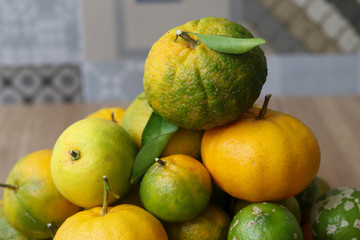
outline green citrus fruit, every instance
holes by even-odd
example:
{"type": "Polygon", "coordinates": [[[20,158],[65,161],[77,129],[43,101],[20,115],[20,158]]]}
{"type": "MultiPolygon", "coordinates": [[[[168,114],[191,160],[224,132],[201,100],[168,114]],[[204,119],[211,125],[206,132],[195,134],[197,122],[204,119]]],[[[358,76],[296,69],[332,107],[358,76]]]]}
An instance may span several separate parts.
{"type": "Polygon", "coordinates": [[[316,179],[316,183],[318,187],[318,190],[316,194],[315,199],[317,200],[324,194],[329,190],[331,189],[329,184],[328,184],[326,180],[320,177],[317,177],[316,179]]]}
{"type": "Polygon", "coordinates": [[[169,222],[181,222],[188,221],[194,218],[205,209],[209,201],[211,195],[212,185],[210,175],[204,166],[199,161],[189,156],[180,154],[178,155],[173,155],[157,160],[147,171],[144,176],[140,185],[140,198],[145,208],[150,212],[162,220],[169,222]]]}
{"type": "Polygon", "coordinates": [[[228,215],[219,207],[210,203],[205,210],[199,215],[193,219],[189,221],[178,223],[165,223],[164,225],[168,235],[169,239],[174,240],[219,240],[226,239],[228,230],[230,223],[230,219],[228,215]]]}
{"type": "MultiPolygon", "coordinates": [[[[130,180],[133,163],[137,151],[135,145],[126,131],[118,124],[104,119],[90,118],[86,118],[71,125],[60,135],[55,144],[51,161],[51,173],[56,186],[64,197],[77,205],[87,208],[89,208],[101,205],[103,201],[103,175],[108,176],[111,191],[117,194],[121,197],[125,196],[130,187],[130,180]]],[[[117,199],[111,195],[109,203],[113,202],[117,199]]]]}
{"type": "Polygon", "coordinates": [[[298,221],[293,214],[284,207],[274,203],[262,202],[264,203],[254,203],[247,206],[242,209],[236,214],[231,223],[227,240],[256,240],[260,239],[273,240],[286,240],[303,239],[302,231],[298,221]]]}
{"type": "Polygon", "coordinates": [[[0,200],[0,239],[5,240],[9,239],[14,240],[27,240],[28,238],[15,229],[10,223],[8,223],[3,213],[3,200],[0,200]]]}
{"type": "Polygon", "coordinates": [[[338,240],[351,239],[360,239],[360,191],[354,188],[345,187],[343,188],[336,188],[328,191],[316,202],[311,211],[310,222],[313,236],[315,240],[330,239],[338,240]]]}
{"type": "Polygon", "coordinates": [[[326,181],[321,178],[317,176],[316,176],[314,180],[307,186],[305,190],[295,196],[300,206],[302,223],[303,223],[309,220],[311,209],[315,203],[317,199],[323,195],[326,191],[330,189],[328,183],[327,185],[326,181]]]}
{"type": "MultiPolygon", "coordinates": [[[[121,124],[128,132],[131,137],[136,144],[139,149],[141,145],[142,135],[143,131],[153,111],[149,105],[145,93],[143,92],[136,97],[126,110],[121,124]]],[[[176,132],[171,138],[162,153],[161,157],[177,154],[183,154],[191,156],[199,160],[200,158],[201,141],[203,133],[203,131],[179,128],[176,132]]]]}
{"type": "MultiPolygon", "coordinates": [[[[285,207],[295,216],[299,223],[301,222],[301,213],[299,204],[295,197],[285,199],[274,202],[272,202],[285,207]]],[[[234,211],[235,214],[243,208],[253,203],[245,200],[237,199],[235,204],[234,211]]]]}
{"type": "Polygon", "coordinates": [[[143,84],[150,106],[167,121],[181,127],[191,129],[208,129],[219,125],[223,125],[238,118],[244,112],[250,108],[259,96],[267,75],[267,66],[264,54],[259,46],[243,54],[227,54],[210,49],[202,43],[193,48],[184,40],[180,38],[176,39],[176,29],[203,34],[222,35],[239,38],[253,38],[252,34],[244,27],[236,23],[226,19],[214,17],[208,17],[200,20],[194,20],[170,30],[154,43],[147,57],[144,68],[143,84]]]}
{"type": "Polygon", "coordinates": [[[47,224],[51,223],[55,228],[59,227],[65,220],[65,219],[79,211],[81,208],[71,203],[61,195],[53,183],[50,172],[50,166],[51,150],[41,150],[26,155],[17,162],[10,172],[8,177],[5,183],[15,187],[15,189],[7,188],[4,189],[4,214],[8,222],[17,230],[29,238],[37,238],[42,239],[51,237],[47,224]]]}

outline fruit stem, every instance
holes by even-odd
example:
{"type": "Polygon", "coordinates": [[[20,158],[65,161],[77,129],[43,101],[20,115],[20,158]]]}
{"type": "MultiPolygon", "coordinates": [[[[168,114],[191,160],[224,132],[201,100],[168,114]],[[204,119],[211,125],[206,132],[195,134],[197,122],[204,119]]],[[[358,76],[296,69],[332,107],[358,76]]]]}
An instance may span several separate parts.
{"type": "Polygon", "coordinates": [[[107,212],[108,208],[109,198],[109,184],[108,179],[106,175],[103,176],[104,189],[103,202],[101,216],[105,216],[107,212]]]}
{"type": "Polygon", "coordinates": [[[114,112],[111,112],[111,120],[115,123],[117,123],[116,119],[115,121],[115,116],[114,112]]]}
{"type": "Polygon", "coordinates": [[[55,231],[54,227],[52,223],[48,223],[47,226],[48,229],[50,233],[51,239],[54,239],[55,235],[55,231]]]}
{"type": "Polygon", "coordinates": [[[197,40],[192,39],[187,33],[182,31],[183,30],[178,29],[177,31],[176,29],[176,37],[175,42],[179,36],[186,41],[189,45],[191,49],[195,49],[195,48],[199,43],[199,41],[197,40]]]}
{"type": "Polygon", "coordinates": [[[163,166],[167,163],[159,158],[155,158],[155,160],[158,164],[159,163],[160,166],[163,166]]]}
{"type": "Polygon", "coordinates": [[[0,183],[0,187],[7,188],[15,191],[15,193],[18,189],[18,186],[10,184],[6,184],[0,183]]]}
{"type": "Polygon", "coordinates": [[[76,151],[70,150],[69,151],[68,153],[72,156],[71,157],[72,160],[76,160],[80,158],[80,151],[76,151]]]}
{"type": "Polygon", "coordinates": [[[264,117],[266,113],[268,104],[272,95],[271,94],[267,94],[265,97],[263,104],[258,116],[256,118],[257,120],[261,120],[265,118],[264,117]]]}

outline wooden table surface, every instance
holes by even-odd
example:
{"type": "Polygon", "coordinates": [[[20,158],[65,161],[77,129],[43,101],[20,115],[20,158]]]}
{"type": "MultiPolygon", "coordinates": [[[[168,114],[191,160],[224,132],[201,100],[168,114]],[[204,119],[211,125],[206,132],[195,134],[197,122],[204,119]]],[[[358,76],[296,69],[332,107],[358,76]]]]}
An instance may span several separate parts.
{"type": "MultiPolygon", "coordinates": [[[[322,156],[320,169],[318,175],[323,178],[333,187],[346,186],[360,188],[360,96],[311,96],[307,97],[271,97],[269,108],[291,114],[299,119],[312,129],[319,142],[322,156]]],[[[103,107],[117,106],[126,108],[127,104],[115,103],[89,104],[85,104],[14,106],[0,106],[0,182],[5,182],[9,172],[17,160],[28,153],[42,149],[51,149],[61,132],[72,123],[85,117],[94,111],[103,107]]],[[[0,189],[0,199],[3,193],[0,189]]]]}

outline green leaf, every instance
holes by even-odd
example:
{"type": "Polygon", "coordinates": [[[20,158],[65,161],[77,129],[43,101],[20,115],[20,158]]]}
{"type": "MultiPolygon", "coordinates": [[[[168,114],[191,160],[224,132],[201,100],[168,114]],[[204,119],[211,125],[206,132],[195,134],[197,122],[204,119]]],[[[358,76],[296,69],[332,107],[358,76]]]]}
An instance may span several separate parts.
{"type": "Polygon", "coordinates": [[[143,147],[148,141],[153,139],[161,135],[177,131],[178,127],[164,120],[161,116],[154,112],[153,112],[150,117],[144,129],[142,134],[142,138],[141,147],[143,147]]]}
{"type": "Polygon", "coordinates": [[[151,165],[155,162],[155,158],[159,157],[169,141],[173,135],[178,129],[178,127],[172,124],[167,122],[159,115],[153,112],[148,121],[143,131],[142,138],[142,145],[135,159],[134,165],[132,171],[131,182],[132,184],[137,183],[140,181],[143,175],[151,165]]]}
{"type": "Polygon", "coordinates": [[[244,53],[259,45],[264,44],[267,42],[263,39],[259,38],[235,38],[227,36],[221,35],[211,35],[195,33],[189,32],[185,32],[194,35],[203,43],[208,47],[212,49],[223,53],[234,54],[239,54],[244,53]]]}

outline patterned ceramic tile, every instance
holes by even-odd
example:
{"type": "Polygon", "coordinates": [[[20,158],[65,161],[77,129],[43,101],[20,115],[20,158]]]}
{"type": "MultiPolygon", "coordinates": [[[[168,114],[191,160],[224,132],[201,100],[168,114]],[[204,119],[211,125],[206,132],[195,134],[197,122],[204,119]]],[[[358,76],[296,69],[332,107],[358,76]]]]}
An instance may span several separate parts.
{"type": "MultiPolygon", "coordinates": [[[[267,1],[263,0],[262,2],[250,0],[244,0],[245,16],[244,16],[246,21],[250,22],[257,32],[260,34],[259,37],[262,37],[267,40],[267,44],[271,45],[272,49],[277,53],[288,52],[304,52],[304,49],[300,43],[287,31],[286,26],[280,23],[269,10],[262,5],[262,3],[267,1]]],[[[270,8],[274,8],[278,5],[271,5],[270,8]]]]}
{"type": "Polygon", "coordinates": [[[337,8],[344,18],[346,18],[349,23],[354,27],[356,31],[360,34],[360,23],[359,25],[360,19],[360,5],[359,1],[353,0],[349,0],[345,1],[341,0],[327,0],[327,2],[331,4],[336,8],[337,8]]]}
{"type": "Polygon", "coordinates": [[[82,60],[82,51],[80,45],[81,36],[80,35],[79,15],[81,10],[80,4],[80,0],[63,0],[59,1],[51,0],[46,1],[40,0],[24,0],[20,1],[0,0],[0,65],[11,64],[28,64],[39,63],[76,62],[82,60]]]}
{"type": "Polygon", "coordinates": [[[330,11],[330,7],[325,1],[321,0],[314,0],[316,1],[312,1],[306,9],[306,13],[309,18],[315,23],[320,23],[322,19],[328,15],[330,11]]]}
{"type": "Polygon", "coordinates": [[[140,60],[121,60],[117,61],[110,61],[86,62],[83,68],[84,79],[83,80],[85,94],[84,97],[86,101],[94,102],[95,101],[130,101],[143,91],[142,81],[144,61],[140,60]]]}
{"type": "Polygon", "coordinates": [[[360,17],[360,5],[354,0],[350,0],[345,2],[337,0],[243,0],[246,11],[245,17],[271,45],[277,53],[297,53],[301,52],[306,53],[349,53],[360,52],[360,17]]]}
{"type": "Polygon", "coordinates": [[[19,66],[15,67],[11,66],[4,67],[0,67],[0,104],[18,104],[25,103],[29,104],[40,103],[71,102],[82,100],[80,68],[76,65],[67,65],[45,66],[27,65],[29,66],[19,66]]]}

